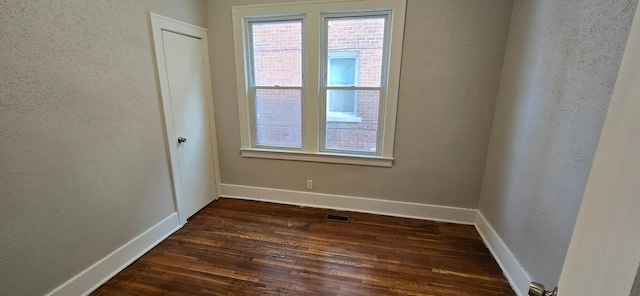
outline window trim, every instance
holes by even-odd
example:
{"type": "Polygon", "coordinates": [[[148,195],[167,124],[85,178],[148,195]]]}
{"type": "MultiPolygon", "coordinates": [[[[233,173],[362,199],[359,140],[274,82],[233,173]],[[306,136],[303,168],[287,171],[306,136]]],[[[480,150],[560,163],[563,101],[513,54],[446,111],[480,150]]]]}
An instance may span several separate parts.
{"type": "Polygon", "coordinates": [[[232,7],[236,70],[241,143],[240,151],[243,157],[248,157],[352,164],[391,167],[393,160],[397,107],[406,5],[406,0],[320,0],[314,1],[236,6],[232,7]],[[320,63],[314,62],[319,60],[321,50],[319,37],[323,29],[323,17],[347,13],[378,14],[382,11],[390,11],[388,36],[389,40],[388,52],[384,53],[387,59],[388,68],[382,72],[386,86],[385,100],[381,102],[379,147],[380,152],[376,155],[368,154],[343,153],[331,151],[321,151],[320,132],[321,118],[324,122],[323,110],[327,107],[319,105],[325,101],[321,95],[320,63]],[[303,17],[303,62],[302,110],[303,114],[302,149],[284,149],[269,147],[267,149],[253,146],[251,123],[252,112],[247,95],[249,88],[248,79],[250,54],[245,47],[246,33],[245,19],[262,19],[262,17],[280,18],[285,17],[303,17]],[[315,61],[306,63],[304,61],[315,61]]]}

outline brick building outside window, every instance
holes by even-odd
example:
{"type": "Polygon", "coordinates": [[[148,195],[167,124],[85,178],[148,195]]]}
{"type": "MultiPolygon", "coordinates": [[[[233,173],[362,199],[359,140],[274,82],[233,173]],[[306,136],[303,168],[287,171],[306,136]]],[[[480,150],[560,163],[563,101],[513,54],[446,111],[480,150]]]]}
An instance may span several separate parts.
{"type": "MultiPolygon", "coordinates": [[[[384,18],[375,17],[330,20],[328,28],[328,86],[379,86],[381,79],[382,57],[384,42],[384,18]]],[[[327,99],[326,148],[340,150],[375,151],[376,147],[379,112],[379,95],[377,91],[327,90],[327,99]]],[[[255,78],[258,85],[294,86],[302,84],[301,49],[301,24],[297,22],[280,22],[253,26],[254,65],[256,73],[266,73],[255,78]]],[[[256,95],[257,99],[255,104],[257,144],[269,146],[301,147],[301,100],[297,91],[287,90],[268,90],[256,95]]]]}

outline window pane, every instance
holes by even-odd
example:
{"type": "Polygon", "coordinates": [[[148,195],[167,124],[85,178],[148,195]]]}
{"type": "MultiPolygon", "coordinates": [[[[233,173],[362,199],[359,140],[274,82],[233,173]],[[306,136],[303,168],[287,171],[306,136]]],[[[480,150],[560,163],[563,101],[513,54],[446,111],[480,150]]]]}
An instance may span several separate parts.
{"type": "Polygon", "coordinates": [[[356,75],[356,58],[329,58],[329,86],[356,86],[356,81],[355,79],[356,75]]]}
{"type": "Polygon", "coordinates": [[[327,98],[326,135],[325,149],[330,150],[338,150],[368,152],[377,152],[376,145],[378,137],[379,125],[378,121],[380,100],[380,91],[376,90],[328,90],[328,98],[332,92],[341,92],[343,97],[350,97],[355,99],[357,107],[355,114],[350,114],[347,112],[337,112],[331,111],[331,99],[327,98]]]}
{"type": "Polygon", "coordinates": [[[255,86],[302,86],[302,20],[296,20],[294,21],[252,22],[251,25],[254,79],[255,86]]]}
{"type": "Polygon", "coordinates": [[[270,89],[257,89],[255,93],[255,106],[256,144],[262,146],[290,147],[297,148],[301,148],[302,144],[301,97],[301,90],[296,89],[292,90],[270,89]]]}
{"type": "Polygon", "coordinates": [[[329,86],[334,85],[353,85],[365,87],[381,87],[382,62],[383,46],[384,48],[385,17],[379,16],[374,17],[362,17],[329,19],[327,23],[328,39],[328,73],[329,77],[328,82],[329,86]],[[351,76],[349,67],[357,67],[354,71],[355,75],[351,76]],[[358,81],[350,82],[348,78],[356,78],[358,81]],[[352,55],[350,60],[347,55],[352,55]],[[334,79],[335,74],[338,78],[334,79]]]}
{"type": "Polygon", "coordinates": [[[350,90],[327,90],[327,112],[337,112],[350,113],[355,117],[356,105],[356,91],[350,90]]]}

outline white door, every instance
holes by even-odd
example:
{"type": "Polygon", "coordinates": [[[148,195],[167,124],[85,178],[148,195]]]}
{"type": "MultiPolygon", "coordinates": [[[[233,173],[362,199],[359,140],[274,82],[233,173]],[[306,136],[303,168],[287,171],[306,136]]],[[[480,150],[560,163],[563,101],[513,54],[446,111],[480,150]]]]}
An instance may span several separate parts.
{"type": "Polygon", "coordinates": [[[157,54],[163,53],[164,66],[159,61],[158,66],[166,69],[159,69],[160,75],[166,74],[166,80],[161,79],[167,86],[163,84],[163,98],[166,124],[168,131],[170,150],[172,150],[172,161],[177,208],[181,223],[185,223],[187,219],[211,202],[216,198],[214,159],[214,148],[211,130],[211,120],[206,69],[206,44],[203,39],[162,29],[160,34],[162,50],[156,49],[157,54]],[[172,116],[167,116],[167,111],[172,116]]]}
{"type": "Polygon", "coordinates": [[[186,223],[188,218],[218,197],[220,183],[217,156],[216,131],[214,121],[214,109],[211,92],[206,29],[159,15],[150,13],[157,68],[161,91],[163,113],[168,145],[176,209],[180,225],[186,223]],[[179,137],[186,141],[178,141],[179,137]]]}

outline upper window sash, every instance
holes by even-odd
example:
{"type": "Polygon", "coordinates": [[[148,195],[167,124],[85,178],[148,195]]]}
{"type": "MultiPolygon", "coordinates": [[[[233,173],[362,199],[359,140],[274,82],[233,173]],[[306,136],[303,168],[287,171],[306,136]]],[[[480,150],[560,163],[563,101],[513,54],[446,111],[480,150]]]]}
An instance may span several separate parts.
{"type": "Polygon", "coordinates": [[[246,79],[250,86],[259,87],[303,87],[304,83],[305,55],[305,15],[289,15],[287,16],[260,16],[246,17],[244,26],[246,39],[244,42],[245,47],[244,49],[247,53],[245,58],[247,71],[249,75],[246,79]],[[267,25],[290,24],[294,24],[296,23],[300,23],[301,39],[300,45],[301,55],[301,68],[300,83],[293,84],[281,83],[259,84],[256,79],[255,54],[255,44],[253,28],[254,25],[267,25]]]}

